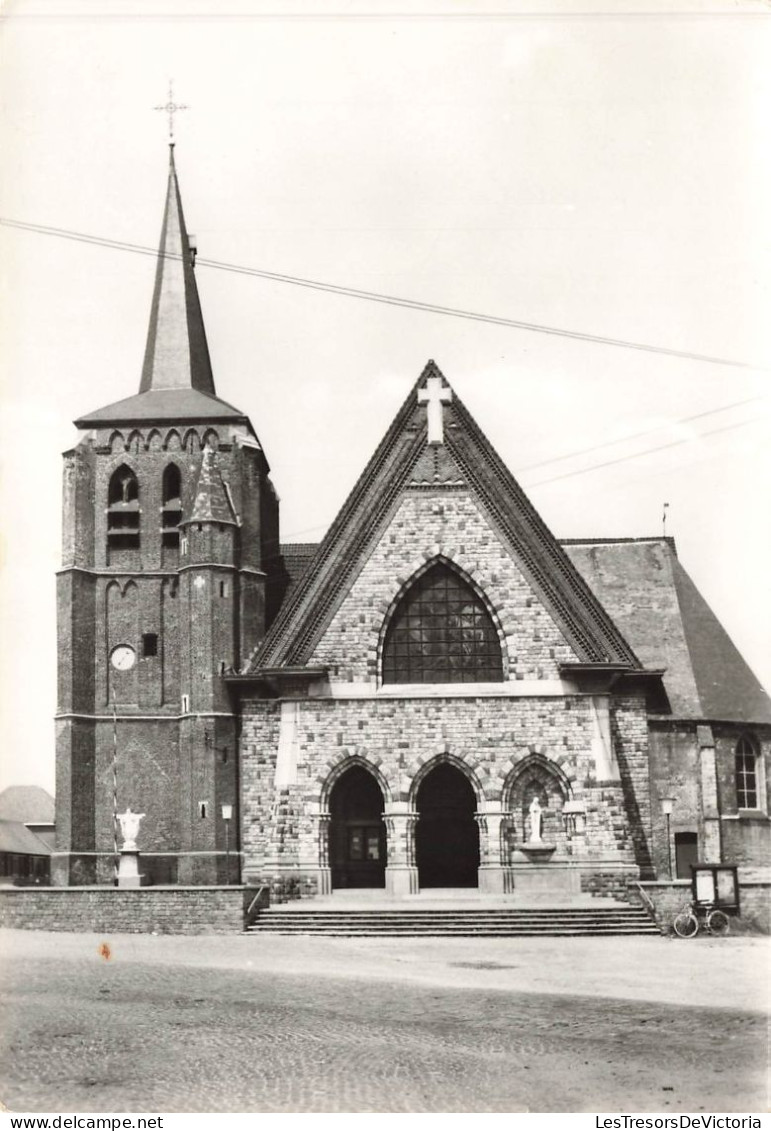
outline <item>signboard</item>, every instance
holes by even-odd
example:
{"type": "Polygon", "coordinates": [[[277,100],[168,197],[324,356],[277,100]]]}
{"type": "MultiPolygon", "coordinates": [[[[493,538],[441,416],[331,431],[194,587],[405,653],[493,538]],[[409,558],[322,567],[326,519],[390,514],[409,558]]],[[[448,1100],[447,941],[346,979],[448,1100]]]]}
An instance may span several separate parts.
{"type": "Polygon", "coordinates": [[[698,902],[714,902],[716,890],[715,877],[711,869],[702,869],[697,866],[693,866],[694,899],[698,902]]]}
{"type": "Polygon", "coordinates": [[[692,886],[694,902],[701,904],[711,904],[724,910],[739,914],[739,888],[737,867],[733,865],[705,864],[692,865],[692,886]]]}

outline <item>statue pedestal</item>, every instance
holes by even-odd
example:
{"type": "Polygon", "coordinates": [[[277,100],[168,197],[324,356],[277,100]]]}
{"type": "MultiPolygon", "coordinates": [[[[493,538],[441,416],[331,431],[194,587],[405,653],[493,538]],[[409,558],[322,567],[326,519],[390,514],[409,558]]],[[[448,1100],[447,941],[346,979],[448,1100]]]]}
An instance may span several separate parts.
{"type": "Polygon", "coordinates": [[[542,841],[528,841],[517,846],[529,859],[542,860],[547,858],[555,852],[556,845],[552,844],[548,844],[542,841]]]}
{"type": "Polygon", "coordinates": [[[141,878],[138,867],[139,857],[139,850],[121,849],[118,868],[118,877],[117,884],[118,888],[139,888],[141,885],[141,878]]]}

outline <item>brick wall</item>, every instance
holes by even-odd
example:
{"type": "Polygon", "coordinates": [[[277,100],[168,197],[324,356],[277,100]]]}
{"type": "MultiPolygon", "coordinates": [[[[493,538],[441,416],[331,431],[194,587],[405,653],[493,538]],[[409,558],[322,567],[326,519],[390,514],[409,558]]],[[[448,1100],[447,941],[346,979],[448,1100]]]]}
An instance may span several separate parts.
{"type": "Polygon", "coordinates": [[[661,807],[661,797],[672,797],[674,801],[670,824],[673,859],[675,836],[684,831],[697,833],[700,859],[704,859],[705,845],[698,731],[705,729],[714,736],[718,807],[720,815],[721,858],[725,862],[740,865],[763,865],[771,856],[771,826],[768,789],[771,742],[767,728],[754,728],[749,732],[756,742],[765,766],[758,765],[759,809],[755,811],[737,810],[735,754],[738,740],[747,731],[737,724],[713,724],[711,728],[700,727],[696,722],[656,719],[650,726],[650,759],[652,851],[656,875],[668,875],[669,861],[666,833],[666,820],[661,807]]]}
{"type": "Polygon", "coordinates": [[[224,888],[182,887],[144,889],[82,888],[0,888],[0,925],[9,928],[75,932],[186,934],[234,934],[244,930],[244,914],[256,893],[253,889],[237,887],[224,888]]]}
{"type": "Polygon", "coordinates": [[[740,865],[765,864],[771,859],[771,822],[768,815],[771,807],[771,734],[768,728],[745,728],[724,725],[714,727],[718,788],[723,819],[721,823],[724,860],[740,865]],[[750,737],[759,755],[757,767],[758,805],[757,810],[739,810],[737,803],[736,774],[736,745],[743,735],[750,737]]]}
{"type": "MultiPolygon", "coordinates": [[[[740,915],[738,919],[732,916],[732,929],[739,933],[748,930],[771,934],[771,881],[746,879],[740,875],[740,915]]],[[[690,881],[686,880],[643,882],[641,886],[654,906],[656,922],[667,932],[671,932],[673,920],[684,904],[690,901],[692,889],[690,881]]],[[[642,902],[636,890],[633,886],[630,890],[632,900],[642,902]]]]}
{"type": "MultiPolygon", "coordinates": [[[[113,703],[119,716],[117,751],[118,805],[144,813],[140,843],[147,860],[157,859],[153,880],[189,873],[198,882],[214,884],[224,881],[222,802],[237,805],[237,761],[235,722],[219,666],[239,664],[238,646],[249,650],[263,630],[262,518],[269,518],[268,555],[276,555],[276,503],[263,453],[252,444],[240,444],[245,427],[201,424],[190,428],[100,429],[64,456],[63,566],[58,579],[59,659],[59,718],[57,722],[57,849],[76,855],[55,861],[55,877],[60,883],[107,883],[113,868],[113,703]],[[206,557],[225,563],[219,568],[184,569],[186,557],[162,542],[163,475],[172,463],[180,470],[182,508],[189,512],[204,443],[218,448],[218,462],[242,524],[239,547],[232,546],[233,528],[204,525],[200,536],[223,544],[206,546],[206,557]],[[107,510],[109,484],[114,471],[125,465],[136,474],[139,489],[140,547],[107,553],[107,510]],[[134,647],[137,661],[129,670],[117,673],[110,663],[111,650],[121,642],[134,647]],[[255,604],[244,634],[239,633],[240,580],[244,575],[255,604]],[[153,853],[200,852],[182,863],[153,853]]],[[[231,822],[230,849],[238,849],[237,821],[231,822]]],[[[191,551],[199,531],[190,531],[191,551]]]]}

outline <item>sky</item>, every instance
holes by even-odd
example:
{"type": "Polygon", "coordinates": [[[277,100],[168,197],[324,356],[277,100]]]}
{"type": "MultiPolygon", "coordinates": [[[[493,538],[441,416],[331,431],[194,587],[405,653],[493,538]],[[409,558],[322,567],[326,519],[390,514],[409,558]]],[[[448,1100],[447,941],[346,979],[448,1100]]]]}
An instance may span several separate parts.
{"type": "MultiPolygon", "coordinates": [[[[187,223],[206,259],[741,364],[689,359],[383,304],[199,265],[197,275],[218,394],[249,414],[268,457],[281,502],[283,540],[319,540],[428,359],[433,357],[558,538],[660,536],[664,506],[680,559],[761,680],[771,687],[769,560],[771,321],[771,13],[760,3],[537,4],[443,2],[306,4],[9,0],[2,10],[0,85],[0,218],[149,247],[158,245],[168,165],[166,103],[169,79],[184,110],[176,115],[176,160],[187,223]]],[[[152,257],[0,225],[2,430],[1,785],[28,781],[54,788],[55,572],[60,564],[61,454],[77,440],[74,418],[138,391],[154,274],[152,257]]]]}

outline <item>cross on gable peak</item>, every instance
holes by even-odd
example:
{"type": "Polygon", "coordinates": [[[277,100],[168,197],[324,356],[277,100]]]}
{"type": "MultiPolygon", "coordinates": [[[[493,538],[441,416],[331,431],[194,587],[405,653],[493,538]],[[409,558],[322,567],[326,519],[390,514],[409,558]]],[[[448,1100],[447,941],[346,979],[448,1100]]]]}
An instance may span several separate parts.
{"type": "Polygon", "coordinates": [[[453,395],[441,372],[432,360],[426,367],[417,392],[418,405],[426,405],[427,410],[428,438],[428,444],[444,444],[444,422],[443,411],[444,405],[450,403],[453,395]]]}

